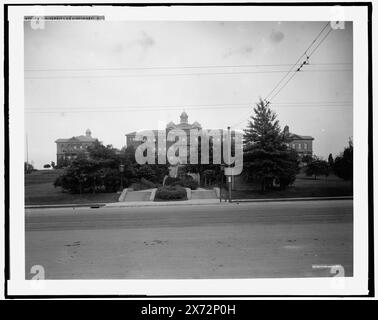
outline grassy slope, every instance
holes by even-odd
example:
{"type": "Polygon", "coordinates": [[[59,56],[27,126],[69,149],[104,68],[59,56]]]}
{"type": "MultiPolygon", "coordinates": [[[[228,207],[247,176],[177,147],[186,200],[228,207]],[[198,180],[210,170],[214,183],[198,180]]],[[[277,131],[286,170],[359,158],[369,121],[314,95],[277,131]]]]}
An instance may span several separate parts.
{"type": "Polygon", "coordinates": [[[56,188],[52,185],[56,178],[63,171],[59,170],[42,170],[25,175],[25,205],[62,204],[98,203],[113,202],[117,202],[118,200],[119,194],[113,193],[85,194],[82,195],[76,194],[63,193],[61,188],[56,188]]]}

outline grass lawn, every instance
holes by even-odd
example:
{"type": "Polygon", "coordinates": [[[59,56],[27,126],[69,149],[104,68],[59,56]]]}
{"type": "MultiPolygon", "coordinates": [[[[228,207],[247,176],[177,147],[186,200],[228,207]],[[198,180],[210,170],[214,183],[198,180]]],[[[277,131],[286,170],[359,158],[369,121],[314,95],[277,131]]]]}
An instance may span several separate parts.
{"type": "Polygon", "coordinates": [[[293,186],[291,186],[284,190],[273,190],[268,192],[262,193],[254,186],[249,190],[244,187],[243,190],[236,190],[232,191],[232,199],[248,199],[277,198],[313,197],[321,197],[344,196],[353,196],[353,188],[351,183],[343,180],[333,175],[326,178],[322,176],[315,179],[311,177],[307,177],[299,173],[293,186]]]}
{"type": "Polygon", "coordinates": [[[63,171],[59,170],[42,170],[25,175],[25,205],[36,205],[59,204],[72,204],[95,203],[102,203],[117,202],[120,194],[114,193],[108,193],[86,194],[81,195],[79,194],[75,194],[63,193],[61,187],[55,188],[53,184],[56,178],[63,171]]]}

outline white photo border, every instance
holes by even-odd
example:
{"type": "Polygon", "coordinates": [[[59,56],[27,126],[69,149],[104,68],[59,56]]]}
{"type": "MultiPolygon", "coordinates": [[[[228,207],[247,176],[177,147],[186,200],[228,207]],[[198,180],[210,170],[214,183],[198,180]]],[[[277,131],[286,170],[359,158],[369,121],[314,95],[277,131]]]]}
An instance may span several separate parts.
{"type": "Polygon", "coordinates": [[[368,21],[368,6],[338,6],[338,11],[320,2],[318,6],[299,5],[295,6],[280,6],[278,10],[272,10],[272,5],[206,6],[160,6],[132,7],[127,4],[120,6],[103,5],[63,6],[8,6],[9,30],[9,166],[9,193],[10,199],[9,222],[10,257],[10,279],[7,284],[8,290],[7,294],[13,296],[23,295],[40,296],[111,295],[136,296],[267,296],[335,296],[368,295],[368,211],[368,122],[369,100],[368,21]],[[354,180],[353,223],[353,277],[344,278],[344,288],[334,287],[332,278],[285,278],[277,279],[165,280],[42,280],[36,287],[35,282],[25,279],[25,235],[24,182],[23,169],[24,149],[16,146],[24,146],[24,94],[19,94],[24,92],[24,17],[36,15],[105,15],[105,20],[162,21],[314,21],[336,21],[341,20],[353,22],[353,102],[354,180]]]}

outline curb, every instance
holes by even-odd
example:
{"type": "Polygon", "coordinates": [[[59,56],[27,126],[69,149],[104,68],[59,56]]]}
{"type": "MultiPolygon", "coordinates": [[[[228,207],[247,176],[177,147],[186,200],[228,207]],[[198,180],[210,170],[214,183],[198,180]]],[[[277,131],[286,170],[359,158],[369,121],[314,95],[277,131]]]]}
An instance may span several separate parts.
{"type": "Polygon", "coordinates": [[[320,200],[318,201],[325,200],[353,200],[353,196],[341,196],[339,197],[312,197],[292,198],[274,198],[254,199],[234,199],[233,198],[232,203],[236,203],[261,202],[274,202],[295,201],[315,201],[320,200]]]}
{"type": "MultiPolygon", "coordinates": [[[[187,203],[188,200],[181,202],[159,202],[149,202],[149,200],[146,204],[140,203],[131,203],[123,202],[122,201],[123,205],[118,202],[114,203],[98,203],[76,204],[70,204],[48,205],[29,205],[25,206],[25,209],[36,209],[59,208],[88,207],[92,208],[109,207],[117,208],[122,207],[155,207],[162,206],[203,205],[221,205],[230,204],[229,202],[219,202],[217,199],[217,202],[211,202],[187,203]]],[[[341,200],[353,200],[353,196],[342,196],[340,197],[315,197],[293,198],[253,199],[236,199],[232,200],[231,204],[260,202],[278,202],[301,201],[341,200]]]]}
{"type": "Polygon", "coordinates": [[[82,207],[86,207],[97,208],[106,206],[106,204],[104,203],[88,203],[86,204],[68,204],[50,205],[27,205],[23,208],[28,209],[39,209],[58,208],[69,208],[82,207]]]}
{"type": "Polygon", "coordinates": [[[187,202],[191,200],[185,200],[183,201],[161,202],[149,202],[131,203],[123,202],[123,204],[115,203],[104,204],[106,208],[118,208],[137,207],[155,207],[176,206],[185,206],[206,205],[220,205],[219,201],[215,202],[187,202]]]}

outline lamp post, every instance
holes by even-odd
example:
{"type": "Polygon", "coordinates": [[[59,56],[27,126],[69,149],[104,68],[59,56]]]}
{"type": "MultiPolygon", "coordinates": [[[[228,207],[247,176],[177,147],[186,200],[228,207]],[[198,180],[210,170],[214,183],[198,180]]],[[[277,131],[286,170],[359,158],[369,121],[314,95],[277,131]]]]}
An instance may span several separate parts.
{"type": "MultiPolygon", "coordinates": [[[[230,167],[231,149],[231,137],[230,126],[227,127],[228,133],[228,137],[227,135],[228,143],[228,166],[230,167]]],[[[229,202],[233,201],[232,200],[231,189],[231,185],[232,175],[228,175],[227,179],[228,183],[229,202]]]]}
{"type": "Polygon", "coordinates": [[[222,188],[223,184],[224,168],[224,164],[221,164],[220,168],[221,170],[220,176],[220,180],[219,197],[221,203],[222,201],[222,188]]]}
{"type": "Polygon", "coordinates": [[[124,165],[122,164],[120,164],[119,167],[121,182],[121,192],[123,189],[123,179],[124,165]]]}

